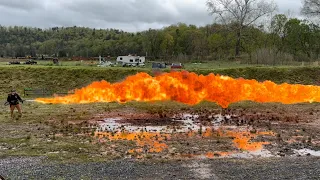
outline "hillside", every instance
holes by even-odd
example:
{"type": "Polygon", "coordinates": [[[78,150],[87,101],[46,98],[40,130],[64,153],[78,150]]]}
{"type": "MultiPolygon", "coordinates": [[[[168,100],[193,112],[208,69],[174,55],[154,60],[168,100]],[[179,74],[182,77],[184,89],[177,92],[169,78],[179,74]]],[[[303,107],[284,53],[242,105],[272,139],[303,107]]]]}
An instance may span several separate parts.
{"type": "Polygon", "coordinates": [[[55,27],[48,29],[33,28],[16,26],[12,27],[0,26],[0,57],[14,57],[37,56],[42,58],[42,55],[47,56],[55,56],[69,58],[108,56],[115,57],[121,55],[136,54],[141,55],[146,55],[153,59],[188,61],[199,60],[224,60],[238,58],[252,64],[270,64],[275,65],[279,64],[283,65],[297,61],[316,61],[319,57],[319,46],[320,28],[312,23],[297,19],[291,19],[283,15],[275,15],[271,21],[275,26],[268,33],[254,26],[249,26],[242,29],[241,42],[237,45],[237,39],[236,28],[234,24],[220,25],[222,24],[211,24],[201,27],[181,23],[172,25],[161,29],[150,29],[146,31],[131,33],[113,29],[94,29],[82,27],[55,27]],[[240,45],[241,49],[241,54],[235,55],[235,47],[240,45]],[[284,18],[284,22],[279,20],[284,18]],[[282,34],[286,35],[281,38],[282,34]]]}

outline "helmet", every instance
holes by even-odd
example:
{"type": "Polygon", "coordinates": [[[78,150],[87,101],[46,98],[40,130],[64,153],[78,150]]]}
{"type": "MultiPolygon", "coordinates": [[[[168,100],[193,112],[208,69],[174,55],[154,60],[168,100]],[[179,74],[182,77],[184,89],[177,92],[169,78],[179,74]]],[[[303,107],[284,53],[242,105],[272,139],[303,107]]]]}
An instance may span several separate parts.
{"type": "Polygon", "coordinates": [[[13,89],[12,88],[11,93],[15,93],[16,91],[17,90],[13,89]]]}

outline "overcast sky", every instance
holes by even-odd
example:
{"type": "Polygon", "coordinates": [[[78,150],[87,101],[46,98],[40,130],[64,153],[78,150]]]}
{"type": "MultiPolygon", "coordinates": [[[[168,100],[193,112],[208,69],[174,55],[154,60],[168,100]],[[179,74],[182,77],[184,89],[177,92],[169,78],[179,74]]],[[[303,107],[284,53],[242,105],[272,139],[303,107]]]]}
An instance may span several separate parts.
{"type": "MultiPolygon", "coordinates": [[[[0,25],[10,25],[29,26],[43,28],[58,26],[82,26],[96,28],[114,28],[132,32],[154,28],[159,28],[180,22],[188,24],[203,25],[213,22],[213,18],[208,15],[207,9],[205,4],[206,0],[0,0],[0,25]]],[[[278,11],[285,14],[290,9],[294,14],[298,15],[302,5],[300,0],[274,0],[278,5],[278,11]]]]}

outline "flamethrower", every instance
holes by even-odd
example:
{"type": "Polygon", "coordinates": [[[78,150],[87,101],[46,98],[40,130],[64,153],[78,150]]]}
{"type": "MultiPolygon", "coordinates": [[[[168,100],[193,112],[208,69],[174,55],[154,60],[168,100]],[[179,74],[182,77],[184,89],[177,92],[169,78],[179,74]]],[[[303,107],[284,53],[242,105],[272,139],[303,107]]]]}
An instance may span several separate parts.
{"type": "MultiPolygon", "coordinates": [[[[23,102],[21,103],[28,102],[36,102],[36,100],[23,100],[23,102]]],[[[7,100],[4,104],[4,106],[9,106],[10,104],[7,100]]]]}

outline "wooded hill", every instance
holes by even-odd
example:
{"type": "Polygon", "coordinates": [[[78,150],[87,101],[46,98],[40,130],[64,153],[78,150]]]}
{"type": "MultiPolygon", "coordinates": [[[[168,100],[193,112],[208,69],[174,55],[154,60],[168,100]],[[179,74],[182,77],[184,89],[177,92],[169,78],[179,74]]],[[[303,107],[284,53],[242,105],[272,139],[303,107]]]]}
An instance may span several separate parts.
{"type": "MultiPolygon", "coordinates": [[[[213,24],[201,27],[181,23],[157,30],[153,29],[135,33],[130,33],[115,29],[93,29],[82,27],[57,27],[45,29],[15,26],[11,27],[0,26],[0,55],[3,57],[23,57],[28,55],[35,56],[44,54],[50,56],[67,57],[80,56],[84,57],[111,56],[126,55],[130,54],[147,55],[154,58],[187,60],[226,60],[235,58],[236,51],[237,35],[234,29],[238,24],[231,23],[226,25],[218,24],[213,24]]],[[[320,49],[320,27],[305,20],[293,19],[289,19],[284,15],[280,14],[273,17],[271,22],[258,27],[252,25],[242,28],[240,54],[237,58],[250,63],[265,64],[285,64],[292,61],[311,61],[319,59],[320,49]]]]}

